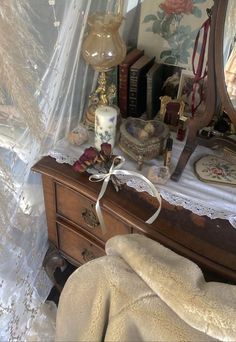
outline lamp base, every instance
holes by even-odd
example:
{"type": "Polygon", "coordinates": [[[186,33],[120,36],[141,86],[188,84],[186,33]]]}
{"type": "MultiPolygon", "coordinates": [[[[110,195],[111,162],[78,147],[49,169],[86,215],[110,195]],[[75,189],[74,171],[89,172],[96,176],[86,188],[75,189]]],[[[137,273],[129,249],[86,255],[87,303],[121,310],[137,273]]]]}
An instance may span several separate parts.
{"type": "Polygon", "coordinates": [[[89,105],[86,112],[85,117],[85,125],[86,125],[88,129],[94,130],[95,122],[95,112],[97,107],[101,105],[104,105],[113,106],[113,102],[116,96],[117,90],[115,84],[113,84],[107,85],[107,73],[103,71],[99,73],[98,80],[98,85],[95,91],[90,94],[89,99],[89,105]]]}
{"type": "Polygon", "coordinates": [[[84,123],[86,126],[88,130],[93,131],[94,131],[95,127],[95,111],[97,107],[98,106],[92,105],[90,105],[87,109],[87,110],[85,114],[85,118],[84,123]]]}

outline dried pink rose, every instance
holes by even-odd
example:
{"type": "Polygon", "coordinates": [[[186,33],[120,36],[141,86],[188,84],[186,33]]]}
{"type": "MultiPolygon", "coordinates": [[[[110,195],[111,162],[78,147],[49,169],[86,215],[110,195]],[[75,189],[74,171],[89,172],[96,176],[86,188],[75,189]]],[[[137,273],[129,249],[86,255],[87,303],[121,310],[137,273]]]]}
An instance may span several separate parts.
{"type": "Polygon", "coordinates": [[[81,173],[86,171],[87,167],[86,165],[79,161],[76,161],[73,165],[73,167],[74,171],[79,172],[81,173]]]}
{"type": "Polygon", "coordinates": [[[85,154],[82,154],[79,159],[79,162],[84,163],[85,163],[89,160],[88,159],[85,154]]]}
{"type": "Polygon", "coordinates": [[[88,147],[90,148],[85,149],[84,153],[85,155],[88,159],[89,160],[95,160],[99,153],[96,148],[92,147],[88,147]]]}
{"type": "Polygon", "coordinates": [[[80,156],[79,160],[81,163],[85,163],[86,165],[90,165],[95,163],[99,155],[99,153],[96,148],[92,147],[85,149],[84,153],[80,156]]]}
{"type": "Polygon", "coordinates": [[[159,7],[165,12],[169,15],[174,14],[188,14],[192,12],[193,8],[193,1],[191,0],[165,0],[165,2],[160,4],[159,7]]]}
{"type": "Polygon", "coordinates": [[[83,172],[87,170],[90,167],[97,164],[103,164],[103,167],[109,167],[110,163],[112,163],[112,150],[111,145],[107,143],[103,143],[101,146],[101,151],[99,152],[95,147],[91,147],[87,148],[77,161],[73,164],[73,169],[78,172],[83,172]]]}
{"type": "Polygon", "coordinates": [[[111,144],[107,143],[103,143],[102,145],[101,143],[101,153],[106,156],[108,157],[111,156],[112,151],[111,144]]]}

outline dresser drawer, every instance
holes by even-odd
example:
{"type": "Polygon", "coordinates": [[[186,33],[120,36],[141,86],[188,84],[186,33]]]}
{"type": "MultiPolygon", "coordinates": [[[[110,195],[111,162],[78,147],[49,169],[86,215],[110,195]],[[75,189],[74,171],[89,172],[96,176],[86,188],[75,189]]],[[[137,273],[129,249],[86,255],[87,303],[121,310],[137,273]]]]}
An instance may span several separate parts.
{"type": "Polygon", "coordinates": [[[104,234],[103,233],[96,214],[95,207],[95,203],[84,196],[75,191],[60,184],[56,183],[56,210],[59,215],[71,221],[75,224],[84,228],[92,234],[97,237],[101,240],[105,242],[113,236],[118,235],[131,233],[131,228],[121,221],[112,216],[108,213],[103,210],[103,215],[105,223],[108,231],[104,234]]]}
{"type": "Polygon", "coordinates": [[[105,251],[100,247],[96,245],[77,232],[75,232],[67,227],[59,224],[57,224],[58,237],[59,245],[59,249],[70,257],[77,261],[78,263],[83,264],[89,261],[94,259],[105,255],[105,251]]]}

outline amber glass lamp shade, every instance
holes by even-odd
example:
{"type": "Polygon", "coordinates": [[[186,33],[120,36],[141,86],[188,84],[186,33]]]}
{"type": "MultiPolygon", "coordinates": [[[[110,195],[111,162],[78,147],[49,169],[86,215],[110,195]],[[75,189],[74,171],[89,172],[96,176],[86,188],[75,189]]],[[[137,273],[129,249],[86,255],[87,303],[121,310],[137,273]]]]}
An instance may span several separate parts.
{"type": "Polygon", "coordinates": [[[124,58],[126,54],[126,46],[121,38],[119,33],[119,29],[123,19],[122,15],[95,13],[88,18],[88,24],[90,28],[89,32],[83,44],[82,54],[86,62],[92,66],[96,71],[103,72],[109,71],[113,67],[121,63],[124,58]]]}

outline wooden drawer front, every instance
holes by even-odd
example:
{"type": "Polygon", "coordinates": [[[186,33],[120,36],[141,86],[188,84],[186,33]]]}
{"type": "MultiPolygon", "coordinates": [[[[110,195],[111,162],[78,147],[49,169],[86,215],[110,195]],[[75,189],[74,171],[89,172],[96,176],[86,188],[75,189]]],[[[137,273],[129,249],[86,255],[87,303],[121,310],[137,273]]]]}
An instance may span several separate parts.
{"type": "Polygon", "coordinates": [[[131,229],[122,222],[117,220],[109,214],[103,210],[103,216],[107,227],[107,231],[104,235],[103,233],[97,217],[95,209],[95,205],[92,201],[80,194],[74,191],[59,184],[56,184],[57,211],[57,213],[64,217],[68,219],[77,225],[81,226],[104,242],[113,236],[118,235],[131,233],[131,229]]]}
{"type": "Polygon", "coordinates": [[[59,249],[70,257],[76,260],[78,263],[83,264],[89,261],[94,259],[105,255],[105,251],[101,248],[91,242],[84,237],[80,234],[70,229],[65,226],[57,224],[58,232],[59,249]]]}

